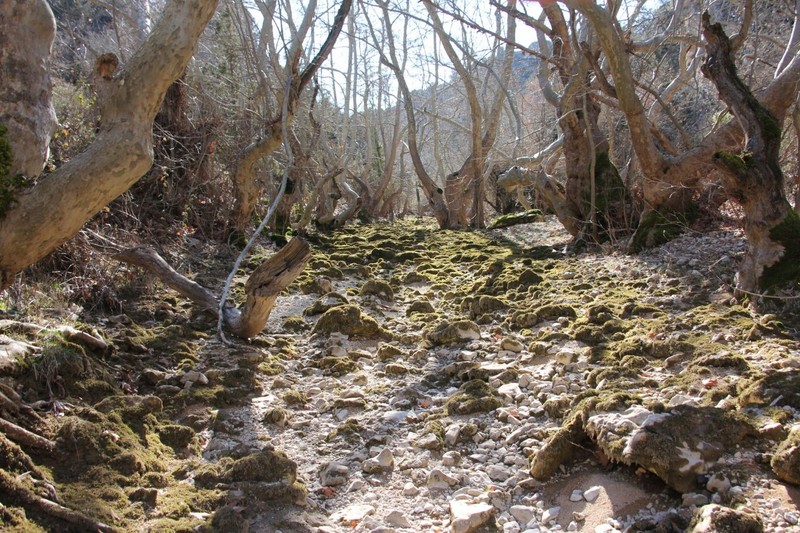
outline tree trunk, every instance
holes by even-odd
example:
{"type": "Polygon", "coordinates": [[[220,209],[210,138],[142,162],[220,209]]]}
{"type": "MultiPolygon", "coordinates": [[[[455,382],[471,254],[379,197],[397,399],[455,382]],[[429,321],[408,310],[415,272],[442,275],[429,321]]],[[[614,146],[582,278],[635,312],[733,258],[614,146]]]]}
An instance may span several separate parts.
{"type": "MultiPolygon", "coordinates": [[[[291,284],[302,271],[312,255],[308,243],[300,238],[295,238],[256,269],[245,284],[246,302],[240,309],[226,307],[223,312],[225,323],[231,333],[241,338],[251,338],[263,330],[279,293],[291,284]]],[[[170,267],[158,253],[147,247],[138,247],[124,250],[114,256],[118,260],[144,268],[154,274],[169,287],[196,303],[203,309],[217,314],[219,310],[219,302],[211,291],[190,280],[170,267]]]]}
{"type": "Polygon", "coordinates": [[[755,295],[759,291],[777,287],[800,278],[800,218],[791,208],[785,195],[783,174],[779,162],[779,153],[782,130],[779,120],[760,104],[737,74],[730,41],[719,23],[711,25],[709,15],[706,11],[702,18],[707,57],[701,71],[716,85],[720,97],[732,110],[745,134],[744,149],[740,152],[717,152],[714,157],[715,164],[724,171],[726,189],[731,197],[742,206],[745,214],[744,228],[748,243],[748,250],[737,274],[737,289],[741,296],[755,295]]]}
{"type": "MultiPolygon", "coordinates": [[[[264,134],[245,148],[235,166],[233,174],[234,196],[234,207],[232,215],[233,224],[236,230],[244,232],[254,211],[261,193],[261,188],[255,176],[254,168],[256,163],[279,148],[283,142],[283,131],[291,126],[303,90],[311,81],[321,65],[330,54],[340,33],[353,0],[343,0],[338,10],[332,26],[325,41],[313,59],[302,72],[297,71],[302,49],[302,36],[309,28],[301,28],[296,36],[284,71],[285,85],[280,100],[284,106],[266,126],[264,134]]],[[[307,19],[309,23],[314,20],[306,17],[305,24],[307,19]]],[[[265,19],[264,24],[272,23],[265,19]]]]}
{"type": "Polygon", "coordinates": [[[196,42],[216,8],[217,0],[184,0],[168,2],[161,18],[146,42],[120,73],[108,79],[98,79],[104,86],[105,97],[101,104],[103,121],[95,140],[86,150],[30,189],[16,195],[14,204],[0,221],[0,289],[7,287],[19,271],[42,258],[79,231],[82,225],[112,200],[124,192],[152,166],[152,124],[168,87],[184,70],[193,53],[196,42]]]}
{"type": "Polygon", "coordinates": [[[55,37],[56,25],[53,14],[45,0],[4,0],[0,5],[0,71],[2,75],[0,82],[0,126],[5,126],[13,158],[9,170],[9,175],[23,174],[29,176],[37,176],[42,170],[47,159],[50,138],[56,126],[56,118],[51,99],[51,86],[49,63],[52,46],[55,37]]]}

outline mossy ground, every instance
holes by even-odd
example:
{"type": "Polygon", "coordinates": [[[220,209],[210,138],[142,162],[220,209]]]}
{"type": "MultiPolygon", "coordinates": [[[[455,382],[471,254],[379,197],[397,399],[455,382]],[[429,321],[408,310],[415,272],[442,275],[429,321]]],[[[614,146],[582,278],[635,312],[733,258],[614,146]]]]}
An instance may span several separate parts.
{"type": "MultiPolygon", "coordinates": [[[[460,362],[451,374],[442,367],[420,369],[429,360],[466,350],[472,340],[485,346],[515,335],[526,348],[512,365],[545,365],[556,356],[550,349],[566,342],[579,343],[587,367],[577,372],[582,390],[548,405],[559,425],[539,462],[556,468],[588,447],[580,422],[589,410],[613,410],[644,402],[652,410],[666,408],[656,396],[665,390],[701,396],[704,408],[725,401],[750,408],[765,408],[781,394],[780,407],[791,400],[792,379],[767,381],[763,370],[768,364],[780,368],[782,378],[794,371],[779,365],[796,351],[791,334],[800,324],[792,315],[779,314],[769,321],[752,316],[746,308],[710,299],[710,290],[689,279],[688,270],[593,254],[566,256],[555,246],[506,240],[496,232],[439,231],[432,223],[404,220],[392,225],[347,226],[331,234],[313,234],[314,258],[305,273],[287,290],[292,295],[321,295],[326,276],[347,299],[323,314],[289,316],[286,331],[263,333],[244,346],[229,349],[213,339],[213,320],[164,291],[131,302],[127,318],[94,317],[117,348],[108,354],[58,341],[44,357],[27,361],[39,369],[14,377],[30,391],[28,400],[65,401],[80,407],[57,419],[51,436],[58,438],[64,454],[50,461],[35,456],[37,466],[51,479],[66,502],[85,502],[84,512],[124,530],[188,531],[199,526],[210,527],[211,516],[224,505],[231,465],[242,456],[200,461],[197,434],[210,427],[226,427],[225,408],[248,404],[251,398],[271,394],[278,398],[256,421],[270,432],[287,431],[287,423],[317,399],[303,391],[303,376],[314,374],[355,383],[361,363],[357,356],[331,357],[321,348],[332,335],[343,332],[375,354],[369,365],[382,364],[381,382],[368,377],[365,394],[397,395],[393,380],[435,388],[460,388],[447,403],[423,409],[419,398],[413,399],[423,430],[441,439],[443,427],[463,416],[462,435],[481,431],[472,420],[499,416],[503,402],[487,380],[504,381],[460,362]],[[482,337],[434,347],[425,344],[424,334],[445,319],[451,324],[472,319],[482,337]],[[204,372],[209,382],[186,385],[178,377],[188,371],[204,372]],[[377,300],[359,290],[370,280],[381,280],[377,300]],[[158,397],[162,403],[127,403],[131,397],[158,397]],[[274,383],[283,378],[282,388],[261,390],[262,383],[274,383]],[[152,488],[158,490],[156,509],[148,508],[152,488]],[[398,310],[387,309],[388,287],[398,310]]],[[[376,445],[374,428],[351,417],[326,432],[321,440],[332,447],[376,445]]],[[[374,410],[376,403],[369,400],[330,404],[332,409],[361,405],[358,412],[374,410]]],[[[28,467],[7,450],[4,469],[18,473],[28,467]]],[[[11,506],[4,523],[39,524],[22,520],[11,506]]],[[[304,493],[288,475],[286,480],[295,496],[304,493]]],[[[513,382],[521,375],[516,366],[503,376],[513,382]]]]}

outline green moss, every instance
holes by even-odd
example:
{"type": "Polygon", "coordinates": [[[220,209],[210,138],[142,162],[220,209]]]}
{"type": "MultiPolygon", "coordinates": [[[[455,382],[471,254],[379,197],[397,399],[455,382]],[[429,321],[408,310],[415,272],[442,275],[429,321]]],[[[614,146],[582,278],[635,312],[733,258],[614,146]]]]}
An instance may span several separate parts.
{"type": "Polygon", "coordinates": [[[504,228],[520,224],[526,224],[544,221],[543,213],[538,209],[532,209],[519,213],[514,213],[500,216],[496,218],[489,224],[488,229],[497,229],[504,228]]]}
{"type": "Polygon", "coordinates": [[[390,338],[391,334],[380,326],[376,320],[362,313],[361,309],[357,306],[353,305],[344,305],[327,310],[322,316],[312,330],[312,334],[329,334],[333,332],[339,332],[351,336],[367,338],[390,338]]]}
{"type": "Polygon", "coordinates": [[[747,380],[742,380],[739,386],[739,403],[741,407],[754,406],[768,406],[775,405],[780,406],[787,405],[800,410],[800,371],[781,371],[764,376],[760,376],[747,380]]]}
{"type": "Polygon", "coordinates": [[[800,236],[800,214],[790,209],[782,221],[770,230],[770,239],[784,246],[784,252],[779,261],[775,264],[765,269],[760,279],[761,290],[769,290],[787,286],[792,283],[797,284],[800,280],[800,236]]]}
{"type": "Polygon", "coordinates": [[[283,401],[288,405],[301,405],[307,403],[308,399],[304,393],[300,391],[293,390],[289,390],[282,395],[283,401]]]}
{"type": "Polygon", "coordinates": [[[10,144],[7,138],[7,129],[4,125],[0,124],[0,220],[2,220],[15,201],[14,199],[17,192],[29,185],[29,180],[20,174],[12,175],[10,171],[13,160],[13,156],[10,144]]]}
{"type": "Polygon", "coordinates": [[[642,217],[631,241],[630,250],[634,253],[638,253],[646,249],[652,248],[668,242],[681,234],[697,219],[699,212],[696,206],[692,206],[684,212],[663,213],[655,210],[649,212],[642,217]]]}
{"type": "Polygon", "coordinates": [[[356,362],[346,357],[341,357],[327,356],[329,357],[324,357],[317,362],[318,367],[326,370],[326,374],[334,376],[341,376],[357,370],[358,366],[356,362]]]}
{"type": "Polygon", "coordinates": [[[394,301],[394,292],[390,284],[382,280],[373,279],[365,282],[360,289],[359,293],[361,296],[370,295],[377,296],[386,301],[394,301]]]}
{"type": "Polygon", "coordinates": [[[448,414],[453,415],[462,415],[483,412],[489,412],[499,407],[503,404],[491,388],[486,382],[479,379],[473,379],[462,385],[459,390],[448,399],[445,405],[448,414]]]}
{"type": "Polygon", "coordinates": [[[304,331],[310,329],[310,325],[304,320],[302,316],[296,315],[292,315],[285,319],[282,326],[285,331],[296,333],[304,331]]]}

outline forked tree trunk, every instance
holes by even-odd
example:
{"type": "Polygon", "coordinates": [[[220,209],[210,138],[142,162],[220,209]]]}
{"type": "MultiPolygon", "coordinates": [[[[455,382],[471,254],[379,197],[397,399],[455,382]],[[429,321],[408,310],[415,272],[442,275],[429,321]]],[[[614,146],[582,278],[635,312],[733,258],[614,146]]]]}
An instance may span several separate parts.
{"type": "MultiPolygon", "coordinates": [[[[263,330],[279,293],[291,284],[302,271],[311,257],[311,251],[307,242],[300,238],[295,238],[256,269],[250,276],[245,285],[246,301],[241,308],[227,307],[223,310],[225,324],[230,332],[240,338],[251,338],[263,330]]],[[[219,313],[219,301],[212,292],[174,270],[155,250],[147,247],[137,247],[121,251],[114,256],[118,260],[141,267],[153,273],[164,283],[202,308],[215,314],[219,313]]]]}
{"type": "MultiPolygon", "coordinates": [[[[118,74],[97,80],[102,84],[102,122],[94,142],[82,153],[39,182],[33,188],[15,194],[13,206],[0,217],[0,290],[8,286],[19,271],[41,259],[78,232],[83,224],[138,180],[152,166],[152,124],[167,89],[186,67],[199,37],[216,8],[217,0],[184,0],[168,2],[159,21],[146,42],[118,74]]],[[[25,27],[12,30],[4,27],[0,34],[25,34],[20,39],[25,42],[32,37],[51,39],[51,35],[33,30],[28,34],[25,27]]],[[[3,86],[15,75],[14,71],[4,70],[3,86]]],[[[35,60],[37,68],[42,68],[40,58],[35,60]]],[[[31,48],[42,45],[30,43],[31,48]]]]}
{"type": "Polygon", "coordinates": [[[711,25],[709,14],[705,12],[702,18],[707,57],[701,71],[717,86],[720,98],[729,106],[745,133],[745,142],[742,152],[717,152],[714,157],[715,163],[724,172],[726,188],[730,196],[742,206],[745,214],[744,228],[748,243],[748,250],[737,274],[737,290],[744,296],[800,279],[800,218],[791,208],[784,191],[784,179],[779,160],[779,153],[782,130],[779,120],[763,106],[758,101],[738,76],[733,57],[730,40],[719,23],[711,25]]]}

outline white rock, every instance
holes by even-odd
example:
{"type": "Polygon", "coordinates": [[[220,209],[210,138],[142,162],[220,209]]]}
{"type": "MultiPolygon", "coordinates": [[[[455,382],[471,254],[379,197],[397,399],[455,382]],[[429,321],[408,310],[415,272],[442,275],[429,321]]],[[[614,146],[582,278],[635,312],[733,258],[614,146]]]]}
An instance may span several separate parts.
{"type": "Polygon", "coordinates": [[[349,467],[341,463],[331,462],[331,463],[324,464],[320,471],[320,483],[324,486],[335,486],[342,485],[346,483],[350,473],[349,467]]]}
{"type": "Polygon", "coordinates": [[[726,493],[730,490],[731,486],[731,482],[727,477],[722,474],[717,473],[710,477],[709,481],[707,483],[706,487],[708,491],[722,494],[726,493]]]}
{"type": "Polygon", "coordinates": [[[500,348],[511,352],[518,353],[522,352],[524,348],[523,344],[517,339],[510,337],[504,337],[500,343],[500,348]]]}
{"type": "Polygon", "coordinates": [[[578,502],[583,500],[583,493],[580,489],[577,489],[573,490],[569,498],[571,502],[578,502]]]}
{"type": "Polygon", "coordinates": [[[504,533],[520,533],[521,529],[518,523],[514,521],[510,521],[503,524],[502,527],[504,533]]]}
{"type": "Polygon", "coordinates": [[[572,363],[577,356],[576,352],[570,348],[561,348],[556,355],[556,362],[565,365],[572,363]]]}
{"type": "Polygon", "coordinates": [[[502,466],[498,465],[491,465],[486,468],[486,472],[490,479],[501,482],[506,480],[513,475],[508,469],[502,466]]]}
{"type": "Polygon", "coordinates": [[[412,497],[419,495],[420,491],[412,482],[407,482],[403,488],[402,495],[412,497]]]}
{"type": "Polygon", "coordinates": [[[445,466],[456,466],[461,463],[462,458],[460,453],[456,451],[449,451],[442,455],[442,464],[445,466]]]}
{"type": "Polygon", "coordinates": [[[535,519],[536,513],[535,515],[536,508],[531,506],[521,505],[514,505],[509,509],[509,513],[518,521],[524,524],[528,524],[531,520],[535,519]]]}
{"type": "Polygon", "coordinates": [[[392,452],[388,448],[384,448],[375,458],[367,459],[362,465],[362,470],[367,473],[372,473],[387,472],[392,470],[394,465],[394,458],[392,452]]]}
{"type": "Polygon", "coordinates": [[[434,469],[429,474],[427,480],[427,487],[431,489],[447,489],[457,484],[459,480],[438,469],[434,469]]]}
{"type": "Polygon", "coordinates": [[[709,503],[709,499],[706,495],[697,493],[684,493],[682,496],[682,504],[687,507],[693,505],[699,507],[703,506],[709,503]]]}
{"type": "Polygon", "coordinates": [[[593,486],[583,492],[583,497],[587,502],[592,503],[597,499],[599,495],[601,490],[602,490],[600,486],[593,486]]]}
{"type": "Polygon", "coordinates": [[[410,522],[404,513],[398,510],[392,510],[386,515],[385,519],[388,523],[399,527],[406,528],[410,528],[411,524],[410,522]]]}
{"type": "Polygon", "coordinates": [[[364,504],[353,504],[331,515],[331,519],[335,522],[337,522],[349,524],[355,522],[359,522],[376,511],[372,505],[364,504]]]}
{"type": "Polygon", "coordinates": [[[459,424],[451,424],[446,428],[444,438],[446,443],[452,446],[455,445],[458,440],[460,433],[461,428],[459,424]]]}
{"type": "Polygon", "coordinates": [[[541,522],[544,524],[548,524],[551,520],[555,520],[558,516],[560,512],[560,506],[554,506],[544,511],[541,518],[541,522]]]}
{"type": "Polygon", "coordinates": [[[609,524],[602,524],[595,527],[594,530],[595,533],[619,533],[619,530],[615,528],[609,524]]]}
{"type": "Polygon", "coordinates": [[[496,509],[488,503],[470,503],[459,500],[450,500],[451,529],[453,533],[470,533],[474,531],[489,520],[493,515],[496,509]]]}

